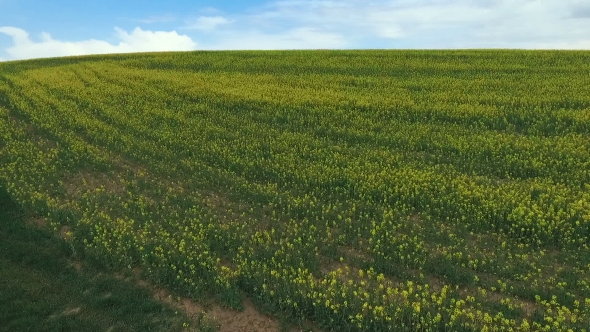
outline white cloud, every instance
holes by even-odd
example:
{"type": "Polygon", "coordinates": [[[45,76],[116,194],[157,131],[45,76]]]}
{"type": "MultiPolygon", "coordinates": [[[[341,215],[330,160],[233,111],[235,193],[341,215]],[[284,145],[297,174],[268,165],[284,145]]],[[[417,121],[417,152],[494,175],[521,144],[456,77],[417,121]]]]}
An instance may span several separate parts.
{"type": "Polygon", "coordinates": [[[209,31],[214,29],[222,25],[227,25],[233,22],[221,16],[201,16],[193,21],[189,21],[185,29],[191,29],[196,30],[209,31]]]}
{"type": "Polygon", "coordinates": [[[0,33],[2,33],[12,37],[14,43],[17,44],[25,44],[30,43],[29,37],[27,32],[21,29],[13,27],[0,27],[0,33]]]}
{"type": "Polygon", "coordinates": [[[546,49],[555,50],[590,50],[590,39],[585,39],[587,40],[583,40],[568,42],[521,42],[517,44],[504,42],[496,42],[493,46],[496,48],[516,48],[529,49],[548,50],[546,49]]]}
{"type": "Polygon", "coordinates": [[[0,27],[0,32],[12,37],[13,45],[5,50],[11,59],[22,59],[91,54],[122,53],[159,51],[183,51],[196,49],[197,45],[191,38],[185,35],[180,35],[175,31],[155,31],[143,30],[137,26],[131,33],[115,27],[116,37],[121,41],[115,45],[104,41],[92,39],[81,41],[63,41],[55,40],[47,33],[42,33],[40,42],[31,41],[27,32],[21,29],[13,27],[0,27]]]}

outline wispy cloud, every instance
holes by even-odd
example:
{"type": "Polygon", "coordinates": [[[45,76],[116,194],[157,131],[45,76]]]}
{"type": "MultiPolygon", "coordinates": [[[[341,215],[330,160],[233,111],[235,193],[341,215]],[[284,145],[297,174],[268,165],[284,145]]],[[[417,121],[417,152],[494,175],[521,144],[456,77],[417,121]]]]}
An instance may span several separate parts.
{"type": "Polygon", "coordinates": [[[209,43],[203,44],[201,48],[209,50],[265,50],[294,49],[339,49],[348,48],[351,46],[344,35],[324,31],[311,27],[298,27],[275,33],[267,32],[257,30],[253,30],[237,32],[233,31],[218,34],[220,37],[209,43]]]}
{"type": "Polygon", "coordinates": [[[286,43],[287,48],[312,48],[321,43],[326,47],[364,48],[366,44],[379,45],[383,48],[490,48],[497,47],[520,48],[560,48],[573,49],[584,48],[588,39],[586,31],[590,31],[590,20],[571,19],[574,11],[577,18],[585,15],[585,7],[572,0],[521,1],[505,0],[414,0],[380,1],[343,0],[339,1],[283,0],[270,2],[262,6],[240,13],[234,13],[223,16],[203,16],[191,22],[193,29],[205,31],[217,38],[216,45],[225,45],[227,40],[233,40],[229,45],[248,45],[252,48],[267,48],[271,41],[281,40],[275,45],[286,45],[282,41],[291,40],[292,44],[286,43]],[[322,42],[316,38],[307,44],[300,39],[294,40],[292,34],[297,28],[309,35],[329,37],[322,42]]]}
{"type": "Polygon", "coordinates": [[[220,14],[222,11],[216,8],[212,7],[204,7],[199,10],[200,13],[205,14],[212,15],[216,14],[220,14]]]}
{"type": "Polygon", "coordinates": [[[513,48],[578,48],[589,39],[590,20],[571,19],[571,12],[576,12],[578,17],[585,15],[588,5],[586,1],[564,0],[545,0],[541,1],[529,0],[428,0],[366,1],[356,0],[328,1],[273,1],[245,19],[254,22],[278,25],[301,25],[323,29],[328,32],[338,33],[346,35],[349,42],[361,47],[364,41],[381,39],[380,43],[385,48],[393,48],[402,43],[414,48],[492,47],[500,43],[509,45],[513,48]]]}
{"type": "Polygon", "coordinates": [[[120,43],[112,44],[105,41],[92,39],[80,41],[62,41],[53,39],[48,33],[43,33],[39,41],[36,42],[31,40],[27,32],[21,29],[13,27],[0,27],[0,32],[11,37],[13,41],[13,45],[6,50],[11,59],[26,59],[33,58],[91,54],[122,53],[160,51],[183,51],[196,49],[197,45],[191,38],[185,35],[180,35],[175,31],[155,31],[143,30],[139,27],[130,32],[128,32],[119,28],[115,28],[115,34],[120,43]]]}
{"type": "Polygon", "coordinates": [[[193,20],[188,20],[186,25],[183,29],[199,30],[204,31],[209,31],[223,25],[231,24],[233,21],[226,18],[222,16],[201,16],[193,20]]]}

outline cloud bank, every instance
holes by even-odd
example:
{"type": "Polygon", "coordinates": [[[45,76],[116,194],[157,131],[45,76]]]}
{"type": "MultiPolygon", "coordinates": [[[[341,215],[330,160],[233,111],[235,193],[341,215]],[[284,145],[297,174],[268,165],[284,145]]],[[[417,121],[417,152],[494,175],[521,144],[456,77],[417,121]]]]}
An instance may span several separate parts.
{"type": "Polygon", "coordinates": [[[52,57],[92,54],[122,53],[139,52],[164,51],[183,51],[196,49],[197,45],[191,38],[185,35],[180,35],[175,31],[155,31],[143,30],[138,27],[129,33],[119,28],[115,27],[116,36],[119,41],[119,44],[111,44],[105,41],[97,40],[93,39],[81,41],[63,41],[55,40],[47,33],[42,33],[40,40],[36,42],[32,41],[27,32],[21,29],[13,27],[0,27],[0,32],[12,38],[13,45],[6,50],[11,59],[22,59],[52,57]]]}

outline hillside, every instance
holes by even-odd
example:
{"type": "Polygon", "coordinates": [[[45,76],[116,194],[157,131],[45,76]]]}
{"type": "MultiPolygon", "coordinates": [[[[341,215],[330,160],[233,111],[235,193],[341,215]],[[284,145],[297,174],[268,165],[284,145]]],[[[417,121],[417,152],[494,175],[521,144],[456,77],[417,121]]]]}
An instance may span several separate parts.
{"type": "Polygon", "coordinates": [[[588,331],[590,320],[590,52],[491,50],[434,51],[273,51],[154,53],[74,57],[0,63],[0,184],[20,207],[46,221],[73,249],[79,259],[96,263],[106,270],[141,270],[145,279],[196,300],[209,297],[230,308],[240,310],[246,298],[260,309],[302,324],[311,322],[327,331],[544,331],[588,331]]]}

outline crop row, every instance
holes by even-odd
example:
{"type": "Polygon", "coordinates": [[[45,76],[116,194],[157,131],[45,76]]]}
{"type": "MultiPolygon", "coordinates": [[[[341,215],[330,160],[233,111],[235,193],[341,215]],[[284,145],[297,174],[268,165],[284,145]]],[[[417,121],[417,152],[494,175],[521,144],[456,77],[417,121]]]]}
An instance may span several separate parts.
{"type": "Polygon", "coordinates": [[[584,330],[590,323],[590,159],[590,92],[584,76],[586,53],[532,52],[371,52],[186,53],[116,56],[51,66],[51,60],[12,73],[6,72],[0,84],[0,183],[23,205],[50,220],[56,229],[67,225],[71,230],[70,242],[76,253],[112,268],[141,268],[148,278],[195,298],[207,293],[238,309],[246,295],[268,310],[299,320],[311,319],[324,328],[342,331],[489,331],[584,330]]]}

